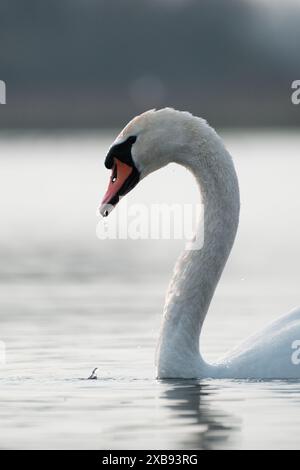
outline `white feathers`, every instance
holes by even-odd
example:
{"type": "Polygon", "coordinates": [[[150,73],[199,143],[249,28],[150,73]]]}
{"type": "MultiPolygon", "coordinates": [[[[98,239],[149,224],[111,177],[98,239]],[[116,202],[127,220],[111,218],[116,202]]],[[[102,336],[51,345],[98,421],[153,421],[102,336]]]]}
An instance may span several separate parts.
{"type": "MultiPolygon", "coordinates": [[[[157,375],[161,378],[200,378],[204,377],[269,379],[300,378],[300,366],[293,363],[295,341],[300,339],[300,310],[296,310],[274,322],[259,333],[251,337],[217,363],[209,365],[203,360],[199,351],[199,339],[203,323],[216,287],[232,247],[237,229],[239,217],[239,189],[235,170],[230,156],[216,132],[202,119],[194,116],[188,112],[182,112],[169,108],[159,110],[150,110],[133,119],[123,130],[117,140],[125,139],[130,135],[137,135],[137,140],[132,149],[132,156],[143,177],[171,162],[175,162],[188,168],[194,175],[201,192],[204,205],[204,245],[201,250],[185,251],[177,262],[166,300],[157,356],[157,375]]],[[[228,328],[234,328],[230,321],[230,312],[224,312],[228,317],[228,328]]]]}

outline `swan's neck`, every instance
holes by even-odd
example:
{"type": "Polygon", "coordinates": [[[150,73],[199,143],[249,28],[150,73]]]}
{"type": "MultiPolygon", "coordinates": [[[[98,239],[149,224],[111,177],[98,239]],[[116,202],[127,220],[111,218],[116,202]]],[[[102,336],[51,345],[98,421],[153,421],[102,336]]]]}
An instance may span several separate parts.
{"type": "Polygon", "coordinates": [[[205,137],[201,136],[201,141],[193,143],[189,149],[173,160],[188,168],[194,175],[200,190],[204,207],[204,219],[200,222],[198,230],[204,230],[204,242],[201,249],[185,251],[177,262],[172,280],[167,295],[160,338],[158,348],[157,364],[159,377],[201,377],[203,368],[207,366],[202,359],[199,350],[199,339],[203,323],[216,287],[232,247],[237,229],[239,216],[239,192],[238,183],[234,167],[230,156],[224,147],[221,140],[211,128],[207,127],[205,137]]]}

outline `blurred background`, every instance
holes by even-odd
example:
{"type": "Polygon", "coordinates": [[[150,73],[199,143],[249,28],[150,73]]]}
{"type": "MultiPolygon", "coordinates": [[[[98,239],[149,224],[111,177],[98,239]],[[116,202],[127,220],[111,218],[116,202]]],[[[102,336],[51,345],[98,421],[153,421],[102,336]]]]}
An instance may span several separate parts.
{"type": "Polygon", "coordinates": [[[298,0],[288,0],[283,3],[278,0],[91,0],[87,2],[81,0],[31,0],[21,3],[17,0],[3,0],[0,7],[0,24],[1,44],[0,61],[1,79],[7,82],[8,105],[0,111],[0,124],[2,128],[107,128],[118,127],[145,108],[169,105],[205,116],[217,126],[299,126],[300,112],[290,105],[289,89],[292,81],[299,77],[300,8],[298,0]]]}
{"type": "MultiPolygon", "coordinates": [[[[170,106],[202,116],[220,133],[235,161],[241,188],[241,220],[235,246],[213,301],[205,328],[202,349],[207,358],[214,359],[244,337],[299,303],[300,174],[299,145],[300,106],[291,104],[292,82],[300,78],[300,5],[298,0],[31,0],[2,0],[0,6],[0,79],[7,83],[7,104],[0,106],[0,289],[1,339],[7,346],[7,366],[1,370],[0,411],[0,445],[5,448],[26,447],[131,447],[133,442],[141,447],[206,448],[262,446],[267,438],[270,446],[289,447],[298,437],[291,416],[300,421],[298,410],[299,394],[296,390],[295,409],[287,410],[276,400],[276,425],[270,391],[266,391],[260,408],[243,406],[249,390],[228,390],[228,400],[224,404],[222,386],[217,406],[229,407],[234,419],[211,406],[209,392],[204,401],[204,416],[199,407],[199,393],[192,388],[188,401],[183,387],[180,393],[148,380],[154,376],[154,353],[164,296],[175,258],[184,246],[181,240],[100,240],[96,238],[97,209],[110,177],[102,162],[111,143],[128,120],[146,109],[170,106]],[[101,376],[115,381],[97,382],[94,391],[75,378],[88,376],[97,365],[101,376]],[[241,435],[236,429],[240,419],[243,423],[241,435]],[[147,381],[130,383],[132,377],[147,381]],[[231,443],[232,429],[236,440],[231,443]]],[[[172,165],[144,180],[127,198],[127,203],[197,203],[199,198],[190,173],[172,165]]]]}

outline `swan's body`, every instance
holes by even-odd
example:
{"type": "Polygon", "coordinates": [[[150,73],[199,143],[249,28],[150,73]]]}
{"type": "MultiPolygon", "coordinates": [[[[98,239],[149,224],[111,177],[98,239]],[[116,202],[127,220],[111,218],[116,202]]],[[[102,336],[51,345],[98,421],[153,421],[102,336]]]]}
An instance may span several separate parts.
{"type": "MultiPolygon", "coordinates": [[[[157,377],[162,378],[243,378],[266,379],[300,378],[300,366],[292,360],[295,341],[300,340],[300,310],[296,310],[280,318],[258,334],[251,337],[215,364],[207,364],[203,359],[199,350],[199,340],[204,320],[216,287],[225,265],[234,241],[239,221],[239,192],[238,183],[232,160],[219,137],[211,127],[203,120],[185,112],[180,112],[168,108],[158,111],[149,111],[136,118],[128,124],[116,140],[110,151],[108,159],[114,158],[118,168],[119,159],[126,164],[124,174],[129,181],[130,167],[134,168],[131,174],[132,183],[125,182],[124,187],[131,189],[139,180],[155,170],[171,162],[181,164],[190,170],[194,175],[200,190],[204,207],[204,243],[202,248],[197,250],[186,250],[176,264],[174,275],[167,295],[157,353],[157,377]]],[[[104,200],[104,205],[111,201],[117,202],[111,183],[110,187],[104,200]]],[[[108,215],[106,207],[101,212],[108,215]]],[[[116,196],[122,196],[121,190],[116,196]]]]}

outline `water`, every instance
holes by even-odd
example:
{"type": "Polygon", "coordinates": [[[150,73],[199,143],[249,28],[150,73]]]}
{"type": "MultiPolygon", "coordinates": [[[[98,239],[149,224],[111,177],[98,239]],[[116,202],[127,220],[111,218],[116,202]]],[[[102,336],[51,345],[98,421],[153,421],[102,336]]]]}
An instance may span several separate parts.
{"type": "MultiPolygon", "coordinates": [[[[1,208],[0,287],[1,338],[6,344],[7,364],[0,368],[0,447],[6,449],[51,449],[62,448],[112,449],[116,448],[209,449],[299,448],[300,408],[300,382],[286,381],[264,382],[196,380],[182,381],[155,381],[153,361],[164,295],[174,260],[183,245],[180,241],[101,241],[96,238],[96,208],[106,187],[108,175],[103,168],[103,155],[113,136],[109,134],[2,135],[0,143],[0,188],[1,208]],[[96,366],[99,380],[86,380],[96,366]]],[[[238,237],[231,257],[215,296],[203,333],[203,353],[211,361],[247,335],[296,305],[300,305],[298,264],[300,227],[299,218],[300,192],[298,182],[300,163],[298,153],[300,138],[294,133],[245,133],[224,133],[226,142],[234,157],[241,185],[242,213],[238,237]]],[[[144,181],[128,198],[128,202],[196,201],[197,193],[189,174],[180,168],[170,167],[144,181]]]]}

